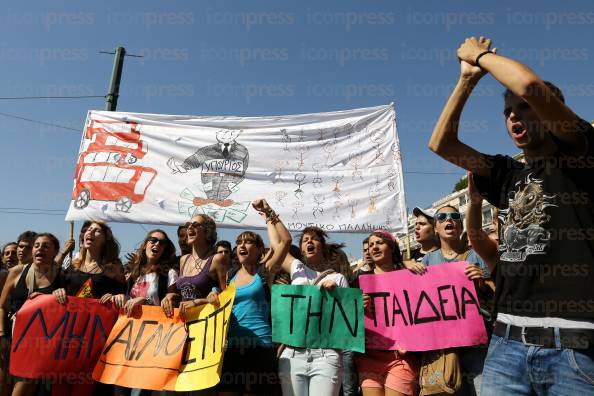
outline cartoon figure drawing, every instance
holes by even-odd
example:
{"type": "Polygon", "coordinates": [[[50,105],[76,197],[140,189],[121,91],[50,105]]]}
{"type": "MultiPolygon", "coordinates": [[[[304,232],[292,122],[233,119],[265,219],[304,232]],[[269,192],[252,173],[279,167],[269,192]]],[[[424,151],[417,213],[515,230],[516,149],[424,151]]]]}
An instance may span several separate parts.
{"type": "Polygon", "coordinates": [[[90,200],[101,201],[115,201],[115,210],[123,212],[129,212],[132,205],[143,201],[147,190],[158,173],[152,168],[141,166],[137,164],[148,152],[147,144],[141,138],[137,123],[114,121],[108,121],[90,120],[85,132],[75,171],[75,184],[72,195],[73,205],[76,209],[82,209],[88,206],[90,200]]]}
{"type": "MultiPolygon", "coordinates": [[[[181,163],[172,157],[167,161],[167,165],[174,173],[185,173],[194,169],[201,169],[201,188],[206,197],[198,196],[187,189],[182,192],[182,198],[186,200],[193,194],[192,203],[196,208],[204,207],[207,213],[213,216],[218,222],[228,218],[236,222],[241,222],[246,215],[243,207],[247,205],[242,202],[236,202],[229,197],[238,190],[238,186],[244,179],[249,163],[249,153],[246,147],[236,141],[243,131],[239,130],[219,130],[216,134],[217,143],[200,148],[181,163]]],[[[180,202],[180,212],[184,212],[188,209],[186,203],[180,202]]]]}
{"type": "Polygon", "coordinates": [[[534,254],[543,254],[546,247],[549,243],[550,233],[541,226],[550,220],[550,216],[543,211],[548,207],[556,207],[550,201],[556,197],[545,195],[542,186],[542,180],[534,179],[529,174],[523,184],[510,198],[508,209],[500,211],[504,224],[502,228],[502,243],[499,249],[504,252],[501,257],[502,260],[514,262],[524,260],[527,255],[534,254]]]}

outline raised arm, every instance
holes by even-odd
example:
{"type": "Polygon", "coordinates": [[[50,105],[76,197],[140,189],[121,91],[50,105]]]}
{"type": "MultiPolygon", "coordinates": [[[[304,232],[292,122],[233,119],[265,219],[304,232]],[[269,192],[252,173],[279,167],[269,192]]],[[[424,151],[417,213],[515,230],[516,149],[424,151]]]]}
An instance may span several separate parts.
{"type": "Polygon", "coordinates": [[[469,204],[466,213],[466,218],[467,234],[472,247],[475,251],[484,261],[491,273],[494,271],[498,256],[498,245],[488,235],[482,228],[482,203],[483,199],[474,184],[472,172],[468,172],[468,184],[469,204]]]}
{"type": "Polygon", "coordinates": [[[268,236],[273,253],[269,260],[267,260],[265,264],[268,270],[272,272],[276,272],[280,268],[289,273],[290,273],[290,262],[289,264],[289,268],[285,265],[286,257],[292,242],[292,237],[284,224],[279,218],[278,214],[276,214],[264,199],[260,199],[253,202],[253,207],[266,218],[268,236]]]}
{"type": "Polygon", "coordinates": [[[488,164],[484,155],[471,147],[461,142],[458,137],[458,128],[462,111],[472,91],[480,79],[485,73],[479,67],[473,66],[465,61],[461,61],[461,70],[460,77],[441,114],[435,126],[428,145],[429,149],[448,161],[458,166],[483,176],[489,176],[489,170],[488,164]]]}
{"type": "Polygon", "coordinates": [[[458,55],[460,59],[489,73],[503,85],[519,97],[525,100],[534,110],[546,129],[567,145],[577,153],[583,152],[587,149],[585,135],[575,132],[579,129],[576,126],[579,119],[574,112],[553,94],[551,90],[538,75],[527,66],[514,60],[495,53],[484,53],[489,50],[490,41],[470,37],[462,44],[458,51],[458,55]],[[475,64],[480,54],[480,65],[475,64]]]}

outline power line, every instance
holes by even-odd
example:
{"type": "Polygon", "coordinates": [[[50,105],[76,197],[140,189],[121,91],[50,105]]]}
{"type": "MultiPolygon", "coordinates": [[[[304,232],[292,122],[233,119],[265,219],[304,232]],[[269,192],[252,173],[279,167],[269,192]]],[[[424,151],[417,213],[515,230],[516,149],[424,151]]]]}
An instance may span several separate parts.
{"type": "Polygon", "coordinates": [[[79,96],[31,96],[9,97],[0,97],[0,100],[22,100],[43,99],[71,99],[94,98],[104,98],[107,96],[103,95],[83,95],[79,96]]]}
{"type": "Polygon", "coordinates": [[[68,127],[63,125],[55,124],[37,120],[32,119],[16,115],[0,112],[0,115],[5,117],[17,119],[29,122],[43,125],[48,126],[65,129],[68,130],[75,131],[80,133],[82,129],[77,129],[68,127]]]}

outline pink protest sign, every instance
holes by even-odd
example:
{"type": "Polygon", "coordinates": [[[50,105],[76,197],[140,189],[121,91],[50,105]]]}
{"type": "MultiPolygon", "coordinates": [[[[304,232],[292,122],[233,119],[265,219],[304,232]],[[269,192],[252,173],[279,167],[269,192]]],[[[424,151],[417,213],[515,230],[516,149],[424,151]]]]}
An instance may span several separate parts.
{"type": "Polygon", "coordinates": [[[361,289],[371,297],[371,305],[365,312],[366,346],[370,349],[400,349],[408,351],[421,351],[463,346],[479,345],[487,342],[485,327],[479,309],[479,304],[474,285],[464,274],[464,268],[469,264],[465,262],[457,262],[429,266],[425,274],[420,275],[404,270],[375,275],[362,275],[359,279],[361,289]]]}

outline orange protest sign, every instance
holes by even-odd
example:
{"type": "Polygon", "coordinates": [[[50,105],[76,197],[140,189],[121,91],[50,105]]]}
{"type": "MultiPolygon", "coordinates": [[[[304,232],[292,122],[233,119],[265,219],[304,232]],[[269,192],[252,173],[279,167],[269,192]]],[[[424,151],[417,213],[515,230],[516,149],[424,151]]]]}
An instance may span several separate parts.
{"type": "Polygon", "coordinates": [[[130,317],[120,315],[109,336],[93,373],[93,379],[100,382],[132,388],[159,390],[191,391],[209,388],[217,384],[220,379],[224,350],[235,293],[235,286],[231,285],[219,294],[219,305],[206,304],[190,309],[185,323],[180,319],[177,308],[172,319],[168,318],[163,314],[161,307],[143,306],[140,316],[130,317]]]}
{"type": "Polygon", "coordinates": [[[93,378],[100,382],[134,388],[157,390],[174,389],[183,353],[187,334],[183,322],[179,317],[177,309],[171,319],[166,317],[160,307],[148,306],[142,306],[141,316],[131,317],[120,315],[109,336],[93,373],[93,378]]]}

